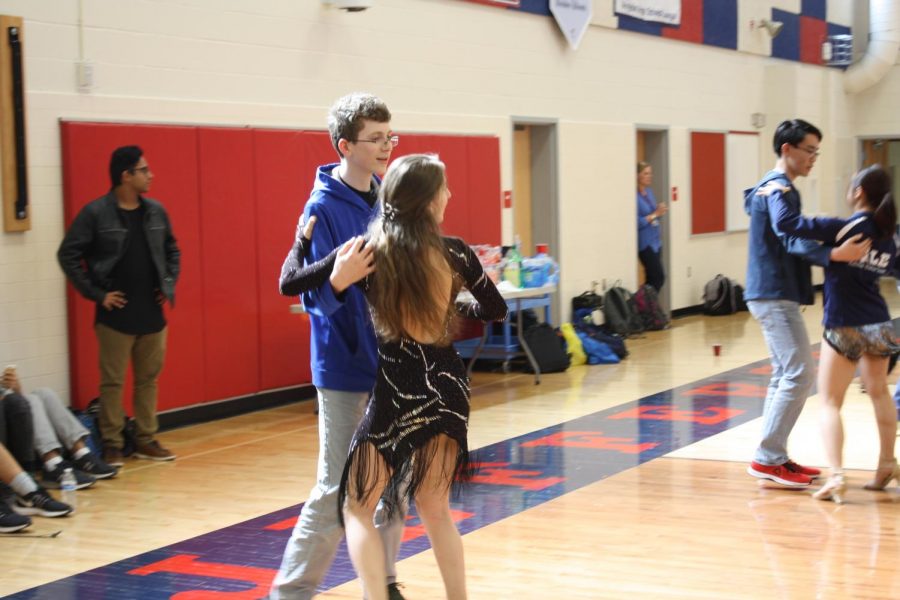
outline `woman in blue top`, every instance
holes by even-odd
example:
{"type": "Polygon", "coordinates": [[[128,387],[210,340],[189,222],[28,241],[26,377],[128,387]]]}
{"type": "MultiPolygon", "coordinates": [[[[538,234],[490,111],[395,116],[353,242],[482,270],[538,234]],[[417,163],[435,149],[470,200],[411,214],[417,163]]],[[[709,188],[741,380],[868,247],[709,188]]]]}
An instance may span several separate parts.
{"type": "Polygon", "coordinates": [[[652,168],[647,162],[638,162],[637,167],[637,202],[638,224],[638,240],[639,258],[645,269],[647,283],[659,291],[665,282],[665,275],[661,260],[661,244],[659,228],[659,220],[667,211],[667,206],[663,203],[658,204],[650,186],[652,182],[652,168]]]}
{"type": "Polygon", "coordinates": [[[823,337],[826,342],[821,348],[818,378],[818,390],[823,399],[821,424],[827,458],[833,474],[813,496],[818,499],[842,502],[846,486],[842,465],[843,429],[840,413],[846,391],[859,365],[862,380],[874,406],[880,441],[879,465],[873,480],[863,487],[872,490],[882,490],[893,480],[900,482],[900,473],[894,453],[896,430],[896,414],[886,383],[889,357],[900,350],[894,339],[894,332],[886,302],[880,292],[879,277],[896,272],[898,265],[898,241],[895,235],[897,216],[891,192],[891,176],[879,165],[873,165],[856,174],[848,191],[847,201],[855,213],[847,219],[790,217],[780,221],[775,217],[779,229],[800,237],[814,239],[837,246],[849,237],[861,233],[872,241],[870,252],[858,261],[848,263],[832,262],[825,267],[823,337]]]}

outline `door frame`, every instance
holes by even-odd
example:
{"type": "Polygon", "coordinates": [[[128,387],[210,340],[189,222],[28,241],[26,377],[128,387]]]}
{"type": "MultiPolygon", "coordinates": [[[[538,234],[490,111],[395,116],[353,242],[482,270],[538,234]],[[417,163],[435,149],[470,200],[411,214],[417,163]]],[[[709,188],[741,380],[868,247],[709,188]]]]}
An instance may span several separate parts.
{"type": "MultiPolygon", "coordinates": [[[[533,243],[545,243],[549,245],[551,256],[562,265],[561,238],[559,228],[559,204],[558,119],[520,116],[512,116],[510,125],[511,135],[515,136],[515,126],[528,126],[530,133],[530,159],[527,164],[530,171],[531,203],[531,213],[530,236],[533,243]]],[[[561,323],[561,309],[558,290],[554,295],[550,311],[555,324],[561,323]]],[[[530,256],[534,253],[534,247],[522,249],[523,255],[530,256]]],[[[516,211],[516,192],[513,188],[513,211],[516,211]]],[[[515,216],[513,222],[513,234],[515,234],[515,216]]],[[[518,161],[513,157],[514,169],[518,161]]]]}

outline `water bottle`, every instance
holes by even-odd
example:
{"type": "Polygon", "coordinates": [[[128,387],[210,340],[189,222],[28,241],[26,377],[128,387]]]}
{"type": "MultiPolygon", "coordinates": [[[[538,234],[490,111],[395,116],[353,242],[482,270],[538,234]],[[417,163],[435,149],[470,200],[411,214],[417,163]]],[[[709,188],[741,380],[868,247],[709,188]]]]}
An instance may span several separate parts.
{"type": "Polygon", "coordinates": [[[516,287],[522,287],[521,277],[522,257],[519,248],[519,240],[517,235],[515,245],[508,250],[505,257],[506,263],[503,272],[503,278],[516,287]]]}
{"type": "Polygon", "coordinates": [[[77,503],[76,496],[76,491],[77,481],[72,468],[66,467],[61,478],[60,483],[62,494],[62,501],[70,506],[74,509],[77,503]]]}

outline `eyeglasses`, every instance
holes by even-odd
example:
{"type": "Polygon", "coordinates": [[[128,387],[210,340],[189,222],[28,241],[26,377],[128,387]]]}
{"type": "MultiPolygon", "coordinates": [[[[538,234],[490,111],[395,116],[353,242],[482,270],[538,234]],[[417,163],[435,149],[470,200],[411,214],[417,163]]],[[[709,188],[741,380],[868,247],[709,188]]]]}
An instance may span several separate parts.
{"type": "Polygon", "coordinates": [[[819,157],[821,153],[820,152],[816,147],[816,149],[812,149],[794,145],[794,147],[805,152],[810,155],[814,157],[819,157]]]}
{"type": "Polygon", "coordinates": [[[358,139],[354,141],[357,143],[370,143],[375,144],[382,147],[397,147],[399,143],[399,136],[395,135],[390,136],[385,138],[379,137],[372,139],[358,139]]]}
{"type": "Polygon", "coordinates": [[[129,170],[133,173],[138,172],[140,172],[146,175],[150,172],[150,170],[149,166],[144,166],[142,167],[136,167],[129,170]]]}

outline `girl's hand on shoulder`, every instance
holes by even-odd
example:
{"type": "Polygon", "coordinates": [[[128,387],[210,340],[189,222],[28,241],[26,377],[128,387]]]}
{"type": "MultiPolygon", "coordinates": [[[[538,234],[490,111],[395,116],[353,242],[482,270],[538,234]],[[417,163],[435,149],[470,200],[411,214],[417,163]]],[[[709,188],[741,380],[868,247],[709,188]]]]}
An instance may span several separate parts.
{"type": "Polygon", "coordinates": [[[311,241],[312,234],[317,218],[316,216],[311,216],[305,224],[302,216],[298,223],[295,235],[295,240],[300,240],[301,237],[311,241]]]}
{"type": "Polygon", "coordinates": [[[361,236],[357,236],[344,243],[338,251],[333,271],[330,280],[332,287],[336,293],[341,293],[354,283],[364,278],[375,270],[374,257],[374,251],[372,245],[366,245],[366,240],[361,236]]]}

